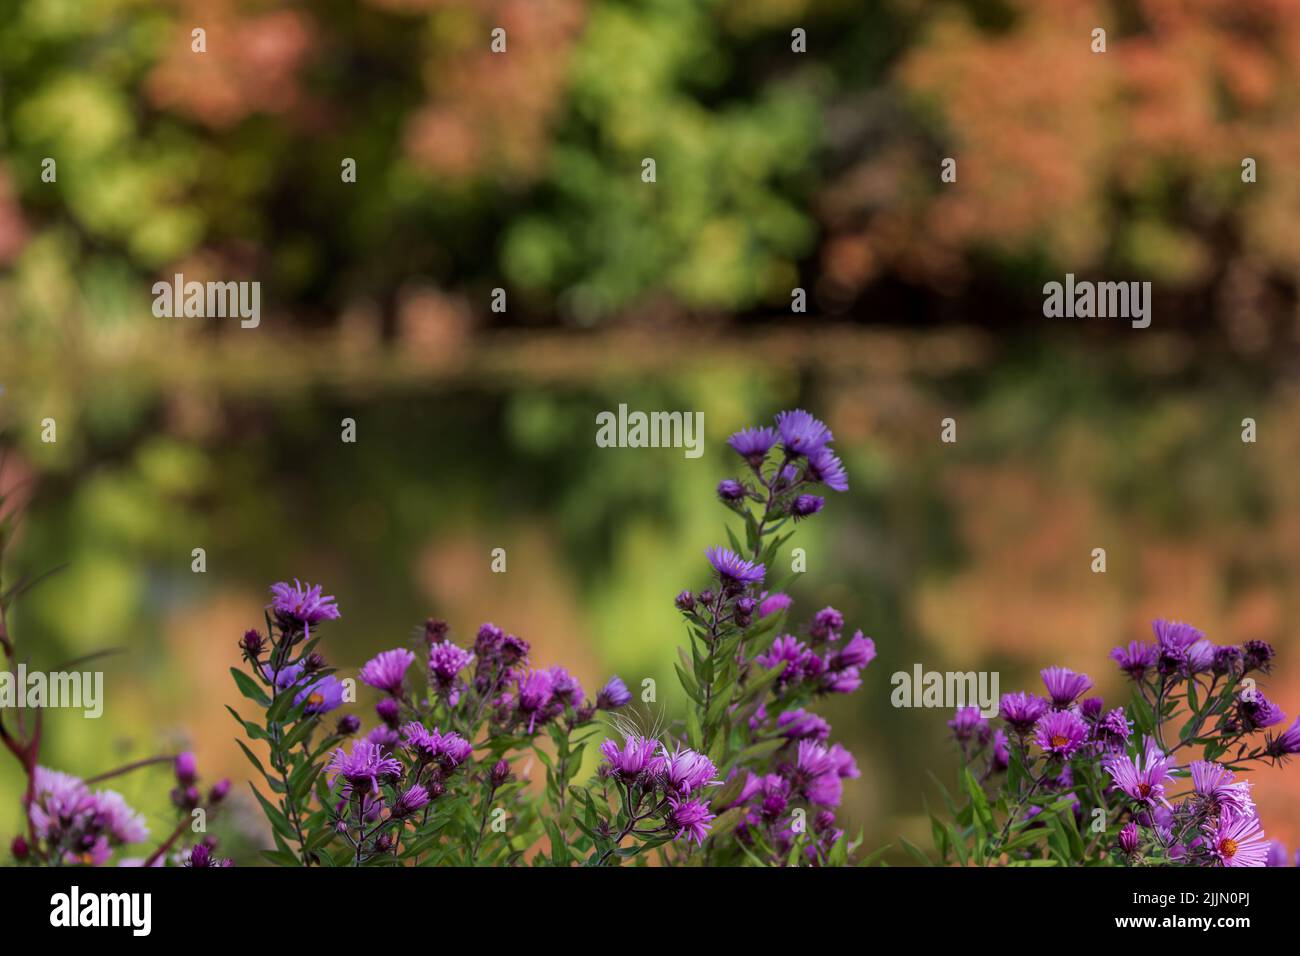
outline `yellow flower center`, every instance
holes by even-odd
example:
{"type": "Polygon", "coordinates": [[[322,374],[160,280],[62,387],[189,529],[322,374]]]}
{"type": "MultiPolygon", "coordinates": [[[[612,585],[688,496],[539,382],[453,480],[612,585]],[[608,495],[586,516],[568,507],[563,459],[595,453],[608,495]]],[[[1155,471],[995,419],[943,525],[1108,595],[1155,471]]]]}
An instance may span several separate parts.
{"type": "Polygon", "coordinates": [[[1230,858],[1234,856],[1237,851],[1238,847],[1237,841],[1230,838],[1226,838],[1219,843],[1219,851],[1225,857],[1230,858]]]}
{"type": "Polygon", "coordinates": [[[1144,798],[1148,796],[1152,789],[1150,785],[1146,783],[1139,783],[1137,788],[1139,797],[1144,798]]]}
{"type": "Polygon", "coordinates": [[[1069,743],[1069,739],[1065,736],[1059,734],[1051,736],[1050,741],[1053,747],[1064,747],[1069,743]]]}
{"type": "Polygon", "coordinates": [[[315,707],[321,706],[324,702],[323,695],[318,692],[310,694],[307,700],[309,705],[315,707]]]}

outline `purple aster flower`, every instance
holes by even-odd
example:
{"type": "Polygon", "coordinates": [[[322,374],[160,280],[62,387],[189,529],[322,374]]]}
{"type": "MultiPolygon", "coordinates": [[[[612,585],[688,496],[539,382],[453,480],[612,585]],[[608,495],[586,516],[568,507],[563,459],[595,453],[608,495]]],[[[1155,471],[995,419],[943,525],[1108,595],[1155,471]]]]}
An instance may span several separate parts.
{"type": "Polygon", "coordinates": [[[295,578],[293,585],[283,582],[274,583],[270,588],[273,598],[270,608],[282,624],[296,623],[306,628],[323,620],[339,619],[340,615],[333,596],[323,595],[321,586],[304,585],[295,578]]]}
{"type": "Polygon", "coordinates": [[[745,497],[746,491],[745,486],[735,479],[724,479],[717,485],[717,493],[719,498],[724,501],[735,501],[745,497]]]}
{"type": "Polygon", "coordinates": [[[596,704],[597,708],[603,710],[610,710],[623,707],[631,701],[632,696],[625,683],[619,676],[613,675],[598,694],[596,704]]]}
{"type": "Polygon", "coordinates": [[[600,746],[600,750],[607,762],[605,768],[609,775],[625,783],[631,783],[656,773],[662,760],[654,755],[660,746],[657,740],[636,735],[631,735],[626,738],[622,749],[613,739],[606,739],[600,746]]]}
{"type": "Polygon", "coordinates": [[[837,609],[828,606],[815,614],[809,630],[812,637],[817,641],[836,640],[844,625],[844,617],[837,609]]]}
{"type": "Polygon", "coordinates": [[[842,797],[842,785],[839,770],[841,765],[838,757],[820,743],[810,740],[803,740],[798,743],[796,763],[794,767],[793,784],[810,802],[821,806],[835,807],[840,804],[842,797]]]}
{"type": "Polygon", "coordinates": [[[1268,642],[1257,640],[1246,641],[1242,646],[1243,660],[1246,671],[1259,670],[1265,672],[1269,672],[1275,653],[1273,648],[1268,642]]]}
{"type": "Polygon", "coordinates": [[[865,637],[859,629],[844,647],[832,656],[829,669],[835,670],[847,667],[866,667],[876,656],[876,649],[873,640],[865,637]]]}
{"type": "Polygon", "coordinates": [[[415,660],[415,654],[407,649],[399,648],[383,652],[370,660],[362,669],[359,676],[363,682],[379,690],[398,696],[401,692],[406,671],[415,660]]]}
{"type": "Polygon", "coordinates": [[[851,753],[839,743],[835,743],[829,749],[828,754],[836,773],[842,778],[856,778],[860,776],[860,771],[851,753]]]}
{"type": "Polygon", "coordinates": [[[517,679],[517,693],[519,710],[529,718],[528,732],[532,733],[539,715],[552,701],[554,690],[553,677],[549,671],[533,669],[517,679]]]}
{"type": "Polygon", "coordinates": [[[1269,849],[1258,817],[1252,814],[1239,814],[1226,807],[1214,823],[1208,822],[1203,825],[1203,830],[1208,838],[1209,850],[1220,865],[1235,867],[1263,867],[1266,863],[1269,849]]]}
{"type": "Polygon", "coordinates": [[[790,507],[790,513],[796,521],[813,515],[819,512],[824,505],[824,498],[816,495],[804,494],[796,497],[790,507]]]}
{"type": "Polygon", "coordinates": [[[1049,695],[1054,705],[1059,708],[1068,706],[1093,686],[1091,679],[1085,674],[1077,673],[1067,668],[1057,667],[1044,668],[1040,673],[1049,695]]]}
{"type": "Polygon", "coordinates": [[[1145,738],[1145,754],[1135,759],[1125,754],[1115,754],[1103,761],[1103,768],[1111,777],[1115,786],[1133,800],[1149,807],[1155,806],[1157,802],[1168,805],[1165,795],[1165,782],[1172,778],[1170,770],[1174,762],[1172,757],[1163,753],[1153,739],[1145,738]]]}
{"type": "Polygon", "coordinates": [[[552,685],[551,692],[553,701],[578,708],[583,703],[584,693],[579,681],[575,678],[563,667],[557,666],[549,668],[552,685]]]}
{"type": "Polygon", "coordinates": [[[781,686],[797,681],[804,676],[805,665],[815,656],[805,645],[792,635],[787,634],[778,637],[766,652],[755,657],[756,663],[766,668],[778,668],[784,665],[785,670],[777,680],[781,686]]]}
{"type": "Polygon", "coordinates": [[[366,740],[354,741],[350,753],[340,748],[336,750],[327,768],[333,784],[340,776],[347,782],[344,791],[345,797],[355,794],[364,795],[379,791],[381,782],[391,782],[399,779],[402,773],[402,766],[397,759],[385,756],[380,746],[366,740]]]}
{"type": "Polygon", "coordinates": [[[294,699],[295,705],[304,705],[304,715],[322,715],[343,705],[345,688],[341,681],[332,675],[327,675],[298,692],[294,699]]]}
{"type": "Polygon", "coordinates": [[[1181,657],[1183,652],[1189,647],[1206,637],[1203,632],[1189,624],[1159,619],[1153,622],[1152,627],[1159,646],[1162,651],[1181,657]]]}
{"type": "Polygon", "coordinates": [[[387,753],[392,751],[400,741],[400,736],[397,730],[393,727],[381,724],[370,731],[364,739],[387,753]]]}
{"type": "Polygon", "coordinates": [[[739,431],[730,436],[727,443],[735,452],[756,468],[760,466],[766,456],[777,440],[776,432],[770,427],[750,428],[739,431]]]}
{"type": "Polygon", "coordinates": [[[1268,851],[1265,865],[1269,867],[1286,867],[1290,865],[1289,853],[1285,845],[1281,841],[1275,840],[1270,840],[1268,846],[1268,851]]]}
{"type": "Polygon", "coordinates": [[[1117,647],[1112,650],[1109,655],[1130,678],[1136,681],[1141,681],[1148,670],[1154,667],[1160,654],[1156,645],[1134,640],[1125,647],[1117,647]]]}
{"type": "Polygon", "coordinates": [[[1236,714],[1242,728],[1247,733],[1283,722],[1286,718],[1285,713],[1275,704],[1267,699],[1261,690],[1255,689],[1249,696],[1243,694],[1239,697],[1236,714]]]}
{"type": "Polygon", "coordinates": [[[474,659],[474,654],[447,640],[431,646],[429,652],[428,667],[431,678],[439,688],[451,688],[460,672],[470,665],[474,659]]]}
{"type": "Polygon", "coordinates": [[[233,861],[228,858],[219,858],[215,856],[211,847],[204,843],[199,843],[192,847],[184,861],[183,866],[189,868],[227,868],[233,866],[233,861]]]}
{"type": "Polygon", "coordinates": [[[416,783],[399,795],[392,805],[391,812],[393,818],[400,819],[410,816],[422,809],[430,802],[430,793],[423,785],[416,783]]]}
{"type": "Polygon", "coordinates": [[[788,595],[781,593],[763,594],[758,605],[758,615],[760,619],[785,610],[791,606],[792,600],[788,595]]]}
{"type": "Polygon", "coordinates": [[[174,760],[174,771],[177,781],[183,785],[193,784],[197,778],[197,764],[195,756],[192,752],[187,751],[177,754],[174,760]]]}
{"type": "Polygon", "coordinates": [[[777,718],[776,727],[780,735],[793,740],[810,739],[823,741],[828,739],[831,729],[829,723],[818,715],[800,708],[781,713],[777,718]]]}
{"type": "Polygon", "coordinates": [[[1095,733],[1098,740],[1104,747],[1120,749],[1126,748],[1131,732],[1131,724],[1127,717],[1125,710],[1121,707],[1117,707],[1106,713],[1098,722],[1095,729],[1095,733]]]}
{"type": "Polygon", "coordinates": [[[1215,652],[1215,657],[1212,667],[1214,673],[1235,675],[1242,672],[1243,663],[1243,653],[1240,647],[1229,645],[1216,647],[1215,652]]]}
{"type": "Polygon", "coordinates": [[[676,607],[683,612],[690,612],[694,610],[695,606],[695,596],[688,590],[684,590],[677,595],[674,602],[676,607]]]}
{"type": "Polygon", "coordinates": [[[1300,717],[1298,717],[1287,730],[1275,736],[1270,735],[1266,748],[1269,755],[1276,758],[1280,758],[1300,753],[1300,717]]]}
{"type": "Polygon", "coordinates": [[[849,489],[847,473],[840,459],[828,448],[821,448],[810,455],[808,459],[807,474],[814,481],[822,483],[832,490],[843,493],[849,489]]]}
{"type": "Polygon", "coordinates": [[[1048,701],[1035,695],[1024,692],[1016,692],[1002,695],[999,706],[999,714],[1013,730],[1022,735],[1028,733],[1049,708],[1048,701]]]}
{"type": "Polygon", "coordinates": [[[1230,770],[1216,763],[1208,761],[1193,761],[1189,767],[1195,793],[1200,797],[1204,808],[1218,811],[1227,806],[1238,814],[1254,815],[1255,810],[1254,803],[1251,797],[1251,784],[1245,781],[1234,782],[1234,775],[1230,770]]]}
{"type": "Polygon", "coordinates": [[[149,830],[142,815],[131,808],[120,793],[110,790],[94,792],[87,802],[86,809],[88,825],[95,833],[104,835],[112,844],[138,843],[148,838],[149,830]]]}
{"type": "Polygon", "coordinates": [[[796,409],[779,413],[776,418],[777,429],[786,452],[791,455],[809,455],[820,449],[833,439],[832,433],[825,425],[809,413],[801,409],[796,409]]]}
{"type": "Polygon", "coordinates": [[[1044,752],[1066,759],[1073,755],[1086,740],[1088,729],[1084,720],[1071,710],[1050,711],[1042,717],[1035,726],[1035,742],[1044,752]]]}
{"type": "Polygon", "coordinates": [[[276,691],[287,689],[297,683],[304,676],[304,667],[300,664],[293,664],[285,666],[277,672],[271,664],[262,664],[262,672],[268,683],[273,681],[276,691]]]}
{"type": "Polygon", "coordinates": [[[665,816],[666,825],[677,830],[675,837],[693,840],[700,846],[707,835],[715,816],[702,801],[696,799],[680,800],[670,795],[668,799],[669,808],[665,816]]]}
{"type": "Polygon", "coordinates": [[[989,725],[987,720],[981,716],[979,708],[975,706],[964,706],[956,709],[954,717],[946,723],[959,743],[965,743],[978,736],[982,740],[987,739],[989,732],[989,725]]]}
{"type": "Polygon", "coordinates": [[[334,733],[339,736],[351,736],[360,730],[361,724],[360,718],[353,714],[348,714],[340,717],[334,733]]]}
{"type": "Polygon", "coordinates": [[[763,579],[765,570],[763,565],[743,559],[730,549],[719,547],[706,548],[706,556],[723,583],[742,584],[760,583],[763,579]]]}
{"type": "Polygon", "coordinates": [[[1200,640],[1187,648],[1185,674],[1190,675],[1207,671],[1212,669],[1216,661],[1218,648],[1208,640],[1200,640]]]}
{"type": "Polygon", "coordinates": [[[665,788],[681,796],[686,796],[703,788],[720,782],[715,765],[708,757],[688,748],[678,748],[670,753],[666,746],[662,748],[659,772],[665,788]]]}
{"type": "MultiPolygon", "coordinates": [[[[858,667],[846,667],[826,674],[822,682],[823,690],[828,693],[848,694],[857,690],[862,684],[858,667]]],[[[822,660],[814,655],[812,659],[819,662],[822,660]]]]}
{"type": "Polygon", "coordinates": [[[1139,842],[1139,834],[1137,826],[1135,822],[1129,821],[1121,830],[1119,834],[1119,845],[1121,850],[1127,855],[1132,855],[1137,849],[1139,842]]]}

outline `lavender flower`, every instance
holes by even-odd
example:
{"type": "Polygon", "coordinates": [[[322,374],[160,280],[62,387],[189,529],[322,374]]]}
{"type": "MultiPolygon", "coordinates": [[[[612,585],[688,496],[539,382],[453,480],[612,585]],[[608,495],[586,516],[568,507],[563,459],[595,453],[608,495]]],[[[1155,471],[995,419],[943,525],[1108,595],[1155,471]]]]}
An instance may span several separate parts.
{"type": "Polygon", "coordinates": [[[1040,672],[1042,678],[1053,704],[1058,708],[1067,707],[1094,685],[1086,674],[1077,673],[1067,668],[1057,667],[1049,667],[1040,672]]]}
{"type": "Polygon", "coordinates": [[[1208,839],[1210,852],[1220,865],[1231,867],[1261,867],[1266,864],[1269,848],[1258,817],[1253,814],[1240,814],[1226,807],[1214,823],[1208,822],[1203,825],[1203,830],[1208,839]]]}
{"type": "Polygon", "coordinates": [[[1283,758],[1300,752],[1300,717],[1298,717],[1287,730],[1274,736],[1270,736],[1267,742],[1266,749],[1267,753],[1275,758],[1283,758]]]}
{"type": "Polygon", "coordinates": [[[1149,670],[1155,666],[1159,656],[1159,652],[1156,645],[1134,640],[1125,647],[1116,647],[1110,652],[1110,656],[1129,677],[1136,681],[1141,681],[1149,670]]]}
{"type": "Polygon", "coordinates": [[[1172,757],[1164,754],[1154,740],[1147,738],[1144,743],[1144,755],[1136,759],[1130,757],[1126,754],[1116,754],[1103,761],[1103,768],[1111,777],[1115,786],[1133,800],[1150,807],[1158,802],[1168,805],[1165,795],[1165,782],[1171,779],[1170,770],[1174,762],[1172,757]]]}
{"type": "Polygon", "coordinates": [[[333,596],[322,594],[322,587],[301,584],[295,577],[293,586],[284,581],[271,585],[272,602],[269,606],[278,620],[283,624],[295,623],[307,628],[323,620],[339,619],[340,615],[333,596]]]}
{"type": "Polygon", "coordinates": [[[721,580],[725,584],[742,585],[762,582],[766,570],[762,564],[745,560],[729,549],[721,547],[712,547],[706,550],[706,556],[721,580]]]}
{"type": "Polygon", "coordinates": [[[1233,773],[1217,763],[1206,761],[1195,761],[1189,764],[1194,791],[1200,797],[1204,808],[1216,812],[1227,806],[1240,815],[1253,815],[1255,811],[1254,803],[1251,797],[1251,784],[1245,781],[1235,782],[1233,773]]]}
{"type": "Polygon", "coordinates": [[[378,791],[382,782],[390,782],[400,778],[402,771],[401,763],[397,759],[384,756],[380,745],[364,740],[354,741],[350,753],[340,748],[336,750],[327,768],[333,783],[341,776],[346,782],[345,796],[370,794],[378,791]]]}
{"type": "Polygon", "coordinates": [[[761,428],[750,428],[739,431],[730,436],[727,443],[735,452],[756,468],[761,465],[767,454],[777,441],[777,435],[771,427],[761,428]]]}
{"type": "Polygon", "coordinates": [[[999,706],[999,714],[1013,730],[1022,735],[1031,731],[1050,706],[1048,701],[1040,697],[1024,692],[1016,692],[1002,695],[999,706]]]}
{"type": "Polygon", "coordinates": [[[781,412],[776,418],[777,428],[783,446],[788,454],[807,456],[820,449],[833,439],[832,433],[824,424],[802,409],[781,412]]]}
{"type": "Polygon", "coordinates": [[[625,683],[618,675],[611,677],[597,695],[596,705],[599,710],[611,710],[620,708],[631,702],[632,696],[625,683]]]}
{"type": "Polygon", "coordinates": [[[644,776],[652,776],[658,771],[661,760],[655,756],[660,744],[652,738],[630,735],[625,740],[621,750],[615,740],[607,739],[601,744],[600,751],[607,761],[606,770],[609,775],[625,783],[639,782],[644,776]]]}
{"type": "Polygon", "coordinates": [[[669,808],[665,818],[668,826],[676,830],[676,838],[686,838],[700,845],[707,835],[715,816],[702,801],[695,799],[681,800],[673,796],[668,796],[669,808]]]}
{"type": "Polygon", "coordinates": [[[1045,752],[1064,759],[1071,757],[1085,741],[1087,734],[1087,726],[1081,717],[1071,711],[1062,710],[1048,712],[1037,723],[1035,729],[1035,742],[1045,752]]]}
{"type": "Polygon", "coordinates": [[[303,714],[320,716],[341,706],[344,701],[344,685],[334,675],[327,675],[299,692],[295,697],[295,705],[304,705],[303,714]]]}
{"type": "Polygon", "coordinates": [[[680,796],[686,796],[703,788],[720,782],[717,778],[717,771],[712,761],[706,756],[688,748],[679,748],[671,752],[665,746],[661,752],[662,760],[659,766],[659,772],[665,788],[680,796]]]}
{"type": "Polygon", "coordinates": [[[821,448],[810,455],[808,459],[807,474],[811,480],[825,484],[829,488],[838,492],[845,492],[849,489],[847,474],[840,459],[827,448],[821,448]]]}
{"type": "Polygon", "coordinates": [[[416,658],[412,651],[403,648],[399,648],[383,652],[370,660],[362,669],[359,676],[363,682],[375,688],[398,697],[401,694],[405,673],[416,658]]]}

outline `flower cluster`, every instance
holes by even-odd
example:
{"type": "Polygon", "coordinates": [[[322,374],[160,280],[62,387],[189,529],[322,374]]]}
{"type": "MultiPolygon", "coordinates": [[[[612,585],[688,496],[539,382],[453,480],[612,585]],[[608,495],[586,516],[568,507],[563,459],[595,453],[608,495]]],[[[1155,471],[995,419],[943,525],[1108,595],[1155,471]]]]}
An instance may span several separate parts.
{"type": "Polygon", "coordinates": [[[705,862],[843,863],[855,846],[834,823],[844,780],[859,775],[855,762],[809,705],[828,694],[853,692],[876,649],[860,631],[848,633],[841,613],[826,607],[800,629],[782,628],[791,599],[770,581],[771,570],[794,525],[823,509],[817,488],[848,489],[844,466],[830,449],[831,431],[800,409],[778,415],[774,427],[740,431],[728,442],[746,465],[745,477],[723,481],[718,496],[745,524],[743,535],[705,553],[713,572],[709,587],[676,597],[692,638],[678,673],[691,702],[684,720],[646,731],[644,715],[622,712],[633,700],[625,681],[613,676],[592,696],[566,667],[535,663],[529,642],[490,623],[480,626],[471,645],[455,642],[448,623],[430,618],[411,647],[387,649],[363,664],[356,677],[377,696],[369,729],[351,712],[328,725],[324,715],[351,702],[347,687],[317,650],[321,623],[341,618],[334,598],[300,581],[273,585],[265,632],[249,631],[240,643],[247,669],[233,671],[241,693],[263,712],[258,722],[237,717],[249,738],[270,750],[267,763],[248,751],[266,781],[256,792],[277,843],[265,858],[283,865],[513,864],[540,845],[543,863],[609,865],[658,849],[663,862],[701,853],[705,862]],[[523,754],[545,767],[545,788],[534,796],[511,769],[523,754]],[[602,758],[590,783],[576,781],[590,740],[606,734],[602,722],[617,731],[597,747],[602,758]]]}
{"type": "Polygon", "coordinates": [[[1238,777],[1253,763],[1279,763],[1300,751],[1300,719],[1282,732],[1270,730],[1285,722],[1285,714],[1265,696],[1252,675],[1269,673],[1274,656],[1272,647],[1260,641],[1220,646],[1190,624],[1160,620],[1153,623],[1154,642],[1132,641],[1109,654],[1134,687],[1128,706],[1107,707],[1102,698],[1088,695],[1094,684],[1089,676],[1058,666],[1042,670],[1043,694],[1022,691],[1001,695],[997,728],[972,707],[959,709],[949,726],[963,753],[963,788],[972,799],[971,833],[935,822],[942,856],[967,854],[971,835],[983,862],[1051,860],[1063,865],[1102,862],[1132,865],[1261,866],[1286,860],[1286,848],[1266,840],[1247,780],[1238,777]],[[1009,807],[1001,828],[992,828],[991,804],[1009,807]],[[1002,774],[999,792],[990,800],[984,789],[1002,774]]]}

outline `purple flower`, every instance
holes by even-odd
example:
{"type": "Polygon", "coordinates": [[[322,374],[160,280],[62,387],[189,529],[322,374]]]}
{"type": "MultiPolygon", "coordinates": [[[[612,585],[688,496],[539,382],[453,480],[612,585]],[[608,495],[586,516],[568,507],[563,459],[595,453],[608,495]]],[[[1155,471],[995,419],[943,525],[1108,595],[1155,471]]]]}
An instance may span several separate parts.
{"type": "Polygon", "coordinates": [[[1255,689],[1248,695],[1244,694],[1239,697],[1236,714],[1243,730],[1247,732],[1251,732],[1283,722],[1286,717],[1285,713],[1265,696],[1262,691],[1255,689]]]}
{"type": "Polygon", "coordinates": [[[596,705],[598,709],[605,710],[617,709],[631,702],[632,696],[625,683],[618,675],[611,677],[597,695],[596,705]]]}
{"type": "Polygon", "coordinates": [[[781,735],[792,740],[810,739],[823,741],[829,738],[830,724],[819,715],[800,709],[782,712],[777,719],[776,726],[781,735]]]}
{"type": "Polygon", "coordinates": [[[866,667],[876,656],[876,649],[873,640],[865,637],[859,629],[842,649],[831,657],[830,667],[833,671],[846,667],[866,667]]]}
{"type": "Polygon", "coordinates": [[[406,671],[415,660],[415,653],[403,648],[398,648],[381,653],[369,661],[362,669],[359,676],[363,682],[375,688],[396,696],[400,695],[406,671]]]}
{"type": "Polygon", "coordinates": [[[708,757],[688,748],[679,748],[672,752],[663,746],[659,771],[665,788],[681,796],[686,796],[707,786],[718,783],[716,767],[708,757]]]}
{"type": "Polygon", "coordinates": [[[729,437],[727,444],[738,454],[756,468],[760,465],[777,440],[777,436],[774,430],[768,426],[760,428],[750,428],[739,431],[729,437]]]}
{"type": "Polygon", "coordinates": [[[839,805],[842,799],[841,766],[840,758],[823,745],[813,740],[803,740],[798,743],[796,763],[794,769],[794,785],[810,802],[821,806],[834,807],[839,805]]]}
{"type": "Polygon", "coordinates": [[[1130,678],[1136,681],[1141,681],[1146,673],[1156,664],[1158,657],[1158,649],[1156,645],[1134,640],[1125,647],[1117,647],[1112,650],[1109,655],[1130,678]]]}
{"type": "Polygon", "coordinates": [[[532,733],[540,713],[552,700],[554,693],[554,684],[552,675],[549,671],[533,669],[517,679],[517,693],[519,710],[529,718],[528,732],[532,733]]]}
{"type": "Polygon", "coordinates": [[[843,615],[835,608],[828,606],[815,614],[809,630],[811,637],[818,641],[836,640],[844,625],[843,615]]]}
{"type": "Polygon", "coordinates": [[[287,689],[292,686],[300,680],[305,672],[302,664],[294,664],[288,665],[276,672],[270,663],[262,664],[262,672],[268,683],[273,681],[276,691],[287,689]]]}
{"type": "Polygon", "coordinates": [[[689,840],[694,840],[699,846],[707,835],[715,815],[711,813],[705,803],[696,799],[680,800],[670,795],[668,799],[669,808],[665,817],[667,825],[676,830],[675,838],[685,837],[689,840]]]}
{"type": "Polygon", "coordinates": [[[723,479],[717,487],[717,493],[720,499],[724,501],[735,501],[744,497],[746,493],[745,487],[738,481],[734,479],[723,479]]]}
{"type": "Polygon", "coordinates": [[[295,705],[304,705],[304,715],[320,715],[336,709],[343,704],[345,687],[334,675],[327,675],[298,692],[295,698],[295,705]]]}
{"type": "Polygon", "coordinates": [[[323,595],[321,586],[304,585],[295,578],[293,586],[284,581],[273,584],[270,589],[273,597],[270,607],[282,624],[296,623],[308,628],[321,621],[337,619],[341,616],[333,596],[323,595]]]}
{"type": "Polygon", "coordinates": [[[189,868],[227,868],[233,866],[233,861],[228,858],[219,858],[214,856],[212,848],[203,842],[193,846],[184,861],[183,866],[189,868]]]}
{"type": "Polygon", "coordinates": [[[1038,722],[1035,727],[1035,742],[1046,753],[1066,759],[1073,755],[1087,738],[1087,726],[1081,717],[1071,711],[1062,710],[1048,712],[1038,722]]]}
{"type": "Polygon", "coordinates": [[[1272,661],[1275,655],[1273,647],[1266,642],[1258,640],[1246,641],[1242,646],[1243,662],[1246,670],[1260,670],[1266,672],[1270,670],[1272,661]]]}
{"type": "Polygon", "coordinates": [[[1067,707],[1093,686],[1091,679],[1085,674],[1077,673],[1067,668],[1057,667],[1049,667],[1040,672],[1050,698],[1056,707],[1067,707]]]}
{"type": "Polygon", "coordinates": [[[1268,851],[1266,859],[1266,866],[1271,867],[1286,867],[1290,865],[1290,856],[1286,847],[1281,841],[1275,840],[1270,840],[1268,847],[1268,851]]]}
{"type": "Polygon", "coordinates": [[[467,759],[472,751],[472,745],[460,735],[453,732],[442,734],[436,727],[431,731],[418,722],[412,721],[403,726],[402,731],[406,746],[418,762],[423,763],[437,762],[445,769],[449,771],[453,770],[467,759]]]}
{"type": "Polygon", "coordinates": [[[810,455],[808,459],[807,472],[809,477],[813,480],[824,484],[831,489],[838,492],[844,492],[848,490],[848,482],[847,473],[840,459],[828,448],[821,448],[810,455]]]}
{"type": "Polygon", "coordinates": [[[600,746],[600,751],[607,761],[606,768],[609,775],[625,783],[630,783],[638,780],[644,775],[653,775],[659,767],[660,759],[654,756],[659,745],[657,740],[636,735],[631,735],[626,738],[622,749],[613,739],[606,739],[600,746]]]}
{"type": "Polygon", "coordinates": [[[1258,817],[1253,814],[1239,814],[1226,807],[1214,823],[1207,822],[1202,827],[1208,839],[1210,852],[1220,865],[1235,867],[1261,867],[1266,864],[1269,848],[1258,817]]]}
{"type": "Polygon", "coordinates": [[[1136,851],[1139,841],[1139,833],[1136,823],[1130,820],[1121,830],[1119,834],[1119,844],[1120,848],[1125,854],[1130,855],[1136,851]]]}
{"type": "Polygon", "coordinates": [[[809,413],[801,409],[797,409],[790,411],[784,411],[777,415],[776,422],[781,441],[787,453],[791,455],[810,455],[820,449],[833,439],[832,433],[825,425],[809,413]]]}
{"type": "Polygon", "coordinates": [[[786,669],[778,679],[778,684],[783,685],[797,681],[802,677],[806,665],[814,656],[802,642],[792,635],[786,634],[778,637],[766,652],[755,657],[755,662],[766,668],[778,668],[784,665],[786,669]]]}
{"type": "Polygon", "coordinates": [[[1300,717],[1298,717],[1287,730],[1275,736],[1270,736],[1267,742],[1267,751],[1269,755],[1278,758],[1300,753],[1300,717]]]}
{"type": "Polygon", "coordinates": [[[1016,692],[1002,695],[999,706],[999,714],[1013,730],[1023,735],[1029,732],[1048,709],[1048,701],[1035,695],[1024,692],[1016,692]]]}
{"type": "Polygon", "coordinates": [[[1165,782],[1171,779],[1170,769],[1174,762],[1172,757],[1163,753],[1153,739],[1145,738],[1145,754],[1135,759],[1125,754],[1116,754],[1103,761],[1103,768],[1111,777],[1115,786],[1133,800],[1149,807],[1155,806],[1157,802],[1168,805],[1165,795],[1165,782]]]}
{"type": "Polygon", "coordinates": [[[979,708],[974,705],[957,708],[952,719],[947,722],[947,726],[951,729],[956,740],[964,744],[976,736],[986,740],[989,733],[989,726],[987,720],[981,716],[979,708]]]}
{"type": "Polygon", "coordinates": [[[730,549],[719,547],[706,548],[706,556],[723,583],[743,584],[758,583],[763,580],[765,569],[763,565],[743,559],[730,549]]]}
{"type": "Polygon", "coordinates": [[[557,666],[549,669],[552,683],[552,697],[554,701],[577,708],[583,703],[584,693],[580,683],[563,667],[557,666]]]}
{"type": "Polygon", "coordinates": [[[1217,811],[1227,806],[1239,814],[1254,814],[1255,808],[1250,794],[1251,784],[1245,781],[1235,782],[1233,773],[1219,764],[1208,761],[1194,761],[1189,765],[1195,793],[1200,796],[1204,807],[1217,811]]]}
{"type": "Polygon", "coordinates": [[[122,844],[140,842],[148,838],[149,832],[143,816],[132,809],[120,794],[112,790],[96,791],[88,801],[87,808],[90,824],[96,832],[106,835],[111,842],[122,844]]]}
{"type": "Polygon", "coordinates": [[[758,605],[758,616],[762,618],[787,609],[791,606],[792,600],[788,595],[781,593],[763,594],[758,605]]]}
{"type": "Polygon", "coordinates": [[[194,783],[197,778],[197,767],[195,755],[191,752],[187,751],[177,754],[174,760],[174,771],[177,781],[181,784],[186,786],[194,783]]]}
{"type": "Polygon", "coordinates": [[[440,688],[450,688],[454,683],[459,673],[475,660],[473,654],[448,640],[430,646],[428,665],[430,676],[440,688]]]}
{"type": "Polygon", "coordinates": [[[1095,733],[1098,740],[1105,748],[1126,748],[1131,732],[1131,726],[1123,707],[1117,707],[1109,711],[1097,722],[1095,733]]]}
{"type": "Polygon", "coordinates": [[[341,776],[346,782],[344,796],[359,794],[363,795],[378,791],[381,782],[390,782],[400,778],[402,771],[401,763],[394,758],[384,756],[380,746],[366,740],[359,740],[354,742],[348,754],[341,748],[336,750],[327,768],[333,783],[341,776]]]}
{"type": "Polygon", "coordinates": [[[391,812],[393,818],[400,819],[410,816],[422,809],[430,802],[430,794],[425,787],[417,783],[412,786],[399,795],[392,805],[391,812]]]}
{"type": "Polygon", "coordinates": [[[790,507],[790,513],[796,521],[813,515],[819,512],[824,505],[824,498],[816,495],[804,494],[796,497],[790,507]]]}

